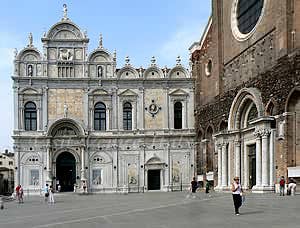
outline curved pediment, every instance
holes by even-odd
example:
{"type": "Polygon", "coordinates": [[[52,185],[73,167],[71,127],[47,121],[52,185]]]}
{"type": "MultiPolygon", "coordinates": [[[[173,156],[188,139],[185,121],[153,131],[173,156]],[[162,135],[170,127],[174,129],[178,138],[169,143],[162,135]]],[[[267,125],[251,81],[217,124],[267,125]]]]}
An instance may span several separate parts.
{"type": "Polygon", "coordinates": [[[85,38],[85,36],[77,25],[70,21],[63,21],[57,23],[51,27],[46,36],[46,38],[53,40],[66,40],[81,39],[85,38]]]}
{"type": "Polygon", "coordinates": [[[102,89],[95,89],[97,90],[93,90],[90,94],[91,95],[103,95],[101,96],[105,95],[109,95],[109,94],[106,90],[102,89]]]}
{"type": "Polygon", "coordinates": [[[172,68],[168,74],[169,76],[169,78],[188,78],[188,74],[189,75],[187,70],[181,66],[174,66],[176,67],[172,68]]]}
{"type": "Polygon", "coordinates": [[[156,66],[152,66],[147,69],[146,70],[144,73],[144,77],[147,79],[152,78],[150,79],[154,78],[152,79],[159,78],[164,78],[164,75],[161,69],[156,66]]]}
{"type": "Polygon", "coordinates": [[[128,79],[139,78],[139,74],[136,69],[135,69],[131,66],[126,66],[122,68],[118,71],[117,76],[119,77],[117,78],[124,79],[128,79]]]}
{"type": "Polygon", "coordinates": [[[94,50],[90,55],[89,54],[88,61],[92,63],[92,62],[96,63],[105,62],[110,62],[112,61],[112,57],[110,53],[107,50],[103,49],[98,49],[94,50]]]}
{"type": "Polygon", "coordinates": [[[30,48],[25,48],[22,50],[20,52],[17,57],[17,61],[18,60],[29,62],[40,61],[41,59],[41,53],[35,48],[28,47],[30,48]]]}

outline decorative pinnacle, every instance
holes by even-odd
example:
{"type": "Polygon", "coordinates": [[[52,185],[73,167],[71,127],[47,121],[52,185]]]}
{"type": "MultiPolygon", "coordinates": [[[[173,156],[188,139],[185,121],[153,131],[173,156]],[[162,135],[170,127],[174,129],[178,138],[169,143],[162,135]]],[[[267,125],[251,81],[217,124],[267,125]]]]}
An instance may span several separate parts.
{"type": "Polygon", "coordinates": [[[17,48],[15,48],[14,51],[14,58],[17,58],[18,52],[17,48]]]}
{"type": "Polygon", "coordinates": [[[68,16],[67,13],[68,9],[67,8],[67,4],[63,4],[63,20],[68,20],[68,16]]]}
{"type": "Polygon", "coordinates": [[[155,56],[152,56],[151,61],[151,65],[154,66],[156,65],[156,60],[155,56]]]}
{"type": "Polygon", "coordinates": [[[32,47],[33,45],[33,36],[31,32],[30,32],[28,36],[28,47],[32,47]]]}
{"type": "Polygon", "coordinates": [[[181,57],[179,56],[177,56],[176,62],[177,64],[175,65],[181,65],[181,57]]]}
{"type": "Polygon", "coordinates": [[[99,40],[99,48],[101,48],[102,50],[103,46],[103,40],[102,33],[100,33],[99,40]]]}
{"type": "Polygon", "coordinates": [[[129,64],[130,60],[129,56],[126,56],[125,59],[125,65],[131,65],[129,64]]]}
{"type": "Polygon", "coordinates": [[[117,54],[116,49],[115,49],[113,53],[113,60],[116,61],[117,54]]]}

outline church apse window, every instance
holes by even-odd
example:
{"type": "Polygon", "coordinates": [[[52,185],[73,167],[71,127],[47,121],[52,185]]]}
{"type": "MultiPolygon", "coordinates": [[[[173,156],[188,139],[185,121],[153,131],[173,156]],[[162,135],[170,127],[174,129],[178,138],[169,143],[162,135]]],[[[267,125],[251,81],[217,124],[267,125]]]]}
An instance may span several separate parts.
{"type": "Polygon", "coordinates": [[[238,28],[242,34],[247,34],[251,32],[256,25],[261,15],[264,3],[264,0],[240,0],[238,1],[237,10],[237,16],[238,28]]]}
{"type": "Polygon", "coordinates": [[[182,129],[182,103],[180,102],[176,102],[174,105],[174,129],[182,129]]]}
{"type": "Polygon", "coordinates": [[[37,111],[36,106],[34,102],[27,102],[25,105],[24,116],[25,126],[25,130],[29,131],[33,131],[37,130],[37,111]]]}
{"type": "Polygon", "coordinates": [[[131,103],[127,102],[125,104],[124,102],[123,109],[123,126],[124,130],[132,130],[132,107],[131,103]]]}
{"type": "Polygon", "coordinates": [[[104,103],[100,102],[99,102],[95,105],[94,110],[94,130],[101,131],[105,131],[106,129],[106,107],[104,103]]]}

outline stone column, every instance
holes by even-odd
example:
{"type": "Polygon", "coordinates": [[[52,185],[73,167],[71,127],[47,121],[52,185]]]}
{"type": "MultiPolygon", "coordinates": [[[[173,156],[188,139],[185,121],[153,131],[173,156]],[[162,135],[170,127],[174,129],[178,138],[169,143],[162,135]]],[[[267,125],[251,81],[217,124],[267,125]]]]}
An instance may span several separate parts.
{"type": "Polygon", "coordinates": [[[268,139],[270,134],[270,130],[268,129],[264,129],[261,131],[262,141],[262,186],[269,186],[269,146],[268,139]]]}
{"type": "Polygon", "coordinates": [[[244,145],[244,156],[243,154],[244,163],[243,167],[244,173],[243,183],[244,189],[248,189],[249,187],[249,163],[248,150],[247,145],[244,145]]]}
{"type": "Polygon", "coordinates": [[[117,124],[118,126],[117,121],[118,121],[117,110],[117,92],[115,88],[113,88],[112,91],[112,107],[113,105],[112,114],[112,128],[113,130],[117,130],[117,124]]]}
{"type": "Polygon", "coordinates": [[[228,178],[227,177],[228,174],[227,173],[228,168],[227,164],[228,166],[227,155],[227,143],[223,143],[222,146],[222,187],[226,187],[227,185],[228,178]]]}
{"type": "Polygon", "coordinates": [[[220,144],[218,144],[218,187],[221,187],[222,183],[221,185],[222,181],[222,145],[220,144]]]}
{"type": "Polygon", "coordinates": [[[256,186],[261,186],[262,182],[262,162],[261,145],[261,141],[260,132],[258,131],[257,130],[254,134],[256,138],[256,186]]]}
{"type": "Polygon", "coordinates": [[[46,131],[48,128],[47,123],[48,125],[48,87],[44,87],[43,90],[42,108],[43,124],[42,129],[46,131]]]}
{"type": "Polygon", "coordinates": [[[235,140],[235,176],[236,176],[240,177],[241,180],[240,172],[241,168],[241,143],[238,139],[236,142],[235,140]]]}
{"type": "Polygon", "coordinates": [[[46,165],[47,173],[46,182],[51,182],[51,178],[52,180],[51,175],[52,177],[51,173],[52,175],[51,164],[51,150],[50,146],[47,146],[46,149],[46,161],[47,159],[46,165]]]}
{"type": "Polygon", "coordinates": [[[272,129],[274,130],[271,130],[270,139],[270,153],[269,157],[270,163],[269,162],[270,166],[270,180],[269,185],[273,187],[275,183],[275,179],[274,174],[275,174],[274,165],[274,154],[275,134],[276,130],[272,129]]]}
{"type": "Polygon", "coordinates": [[[85,173],[85,149],[83,145],[81,148],[81,178],[82,182],[84,180],[86,180],[85,173]]]}

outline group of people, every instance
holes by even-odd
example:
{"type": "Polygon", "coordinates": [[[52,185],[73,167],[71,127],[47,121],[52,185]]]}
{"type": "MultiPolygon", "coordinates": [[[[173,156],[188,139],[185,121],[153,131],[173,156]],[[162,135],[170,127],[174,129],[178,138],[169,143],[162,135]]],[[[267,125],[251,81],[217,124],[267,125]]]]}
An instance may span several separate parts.
{"type": "Polygon", "coordinates": [[[292,178],[289,179],[288,183],[286,183],[285,179],[284,176],[281,176],[279,183],[280,191],[280,196],[284,196],[285,194],[285,189],[286,189],[286,193],[287,195],[291,195],[294,196],[296,191],[296,181],[292,178]],[[287,189],[286,188],[286,184],[287,184],[287,189]]]}
{"type": "Polygon", "coordinates": [[[22,187],[20,184],[16,186],[16,197],[19,203],[24,203],[23,196],[24,196],[24,192],[22,187]]]}
{"type": "Polygon", "coordinates": [[[55,203],[54,198],[54,190],[52,185],[50,185],[50,188],[48,184],[47,183],[44,189],[45,202],[47,202],[51,204],[54,204],[55,203]]]}

